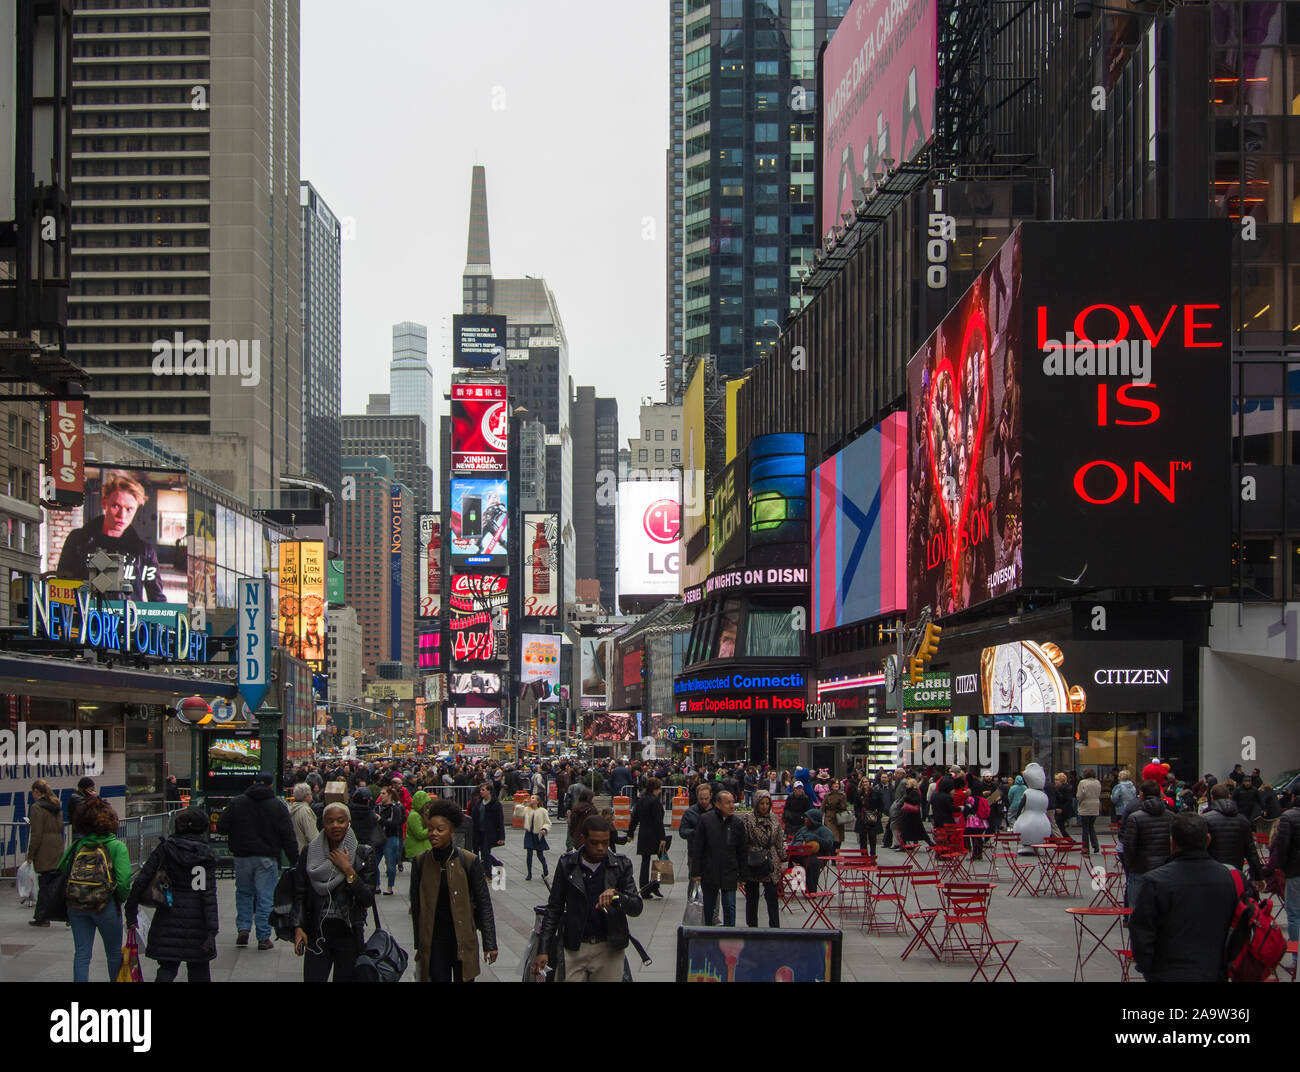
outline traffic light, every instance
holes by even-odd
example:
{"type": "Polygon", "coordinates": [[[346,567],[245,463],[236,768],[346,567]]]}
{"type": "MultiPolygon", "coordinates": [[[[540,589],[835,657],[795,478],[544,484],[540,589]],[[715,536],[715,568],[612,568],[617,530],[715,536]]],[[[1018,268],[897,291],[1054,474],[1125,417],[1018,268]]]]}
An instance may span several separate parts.
{"type": "Polygon", "coordinates": [[[908,662],[908,682],[914,685],[922,683],[925,666],[925,660],[920,655],[909,657],[908,662]]]}
{"type": "Polygon", "coordinates": [[[925,664],[931,661],[937,653],[942,629],[930,622],[926,627],[924,636],[917,654],[925,664]]]}

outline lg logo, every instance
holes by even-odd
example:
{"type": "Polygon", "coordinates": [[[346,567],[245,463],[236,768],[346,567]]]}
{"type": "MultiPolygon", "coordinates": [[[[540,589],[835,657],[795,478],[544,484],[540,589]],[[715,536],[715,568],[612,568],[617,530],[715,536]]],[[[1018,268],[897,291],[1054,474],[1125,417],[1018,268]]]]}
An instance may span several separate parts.
{"type": "Polygon", "coordinates": [[[654,541],[661,544],[672,544],[678,542],[680,529],[680,504],[667,498],[650,503],[643,516],[643,528],[647,536],[654,541]]]}

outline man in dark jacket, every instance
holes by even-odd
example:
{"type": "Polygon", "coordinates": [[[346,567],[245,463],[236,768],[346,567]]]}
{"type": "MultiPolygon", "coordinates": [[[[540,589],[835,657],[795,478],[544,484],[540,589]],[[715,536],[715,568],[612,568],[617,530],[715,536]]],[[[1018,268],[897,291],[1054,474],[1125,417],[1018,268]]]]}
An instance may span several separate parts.
{"type": "Polygon", "coordinates": [[[1262,812],[1262,805],[1260,801],[1258,789],[1252,777],[1248,776],[1234,792],[1232,798],[1239,811],[1253,827],[1254,822],[1262,812]]]}
{"type": "MultiPolygon", "coordinates": [[[[1300,937],[1300,807],[1292,807],[1285,811],[1279,819],[1273,842],[1272,851],[1278,866],[1285,874],[1285,905],[1287,914],[1288,940],[1295,943],[1300,937]]],[[[1296,957],[1292,954],[1291,967],[1296,966],[1296,957]]]]}
{"type": "Polygon", "coordinates": [[[1161,797],[1161,789],[1155,781],[1148,779],[1141,784],[1142,801],[1124,820],[1122,832],[1125,865],[1127,872],[1127,907],[1135,907],[1144,876],[1167,862],[1169,858],[1169,846],[1170,828],[1174,813],[1168,809],[1161,797]]]}
{"type": "Polygon", "coordinates": [[[223,812],[218,822],[217,833],[228,836],[236,880],[236,946],[248,946],[250,930],[255,922],[259,949],[271,949],[274,945],[269,919],[279,872],[280,854],[284,853],[290,863],[296,863],[298,856],[297,843],[287,805],[276,797],[272,788],[273,774],[262,772],[255,776],[253,785],[244,793],[235,797],[223,812]]]}
{"type": "Polygon", "coordinates": [[[123,589],[102,592],[117,599],[127,595],[137,601],[166,602],[166,596],[161,581],[161,571],[155,548],[139,531],[132,527],[138,509],[148,501],[148,495],[142,484],[123,473],[108,473],[105,477],[100,493],[102,513],[89,519],[83,526],[70,533],[64,543],[56,573],[59,578],[89,580],[88,556],[99,550],[124,556],[123,589]]]}
{"type": "Polygon", "coordinates": [[[683,815],[679,827],[679,834],[686,844],[689,852],[690,842],[703,815],[712,808],[712,790],[707,783],[702,782],[696,789],[696,803],[691,805],[683,815]]]}
{"type": "Polygon", "coordinates": [[[1210,831],[1205,818],[1188,812],[1173,817],[1170,823],[1170,861],[1145,873],[1130,922],[1134,965],[1148,982],[1215,982],[1224,980],[1224,947],[1238,897],[1231,874],[1206,851],[1210,831]]]}
{"type": "Polygon", "coordinates": [[[623,795],[625,789],[633,785],[635,780],[626,764],[620,761],[619,765],[614,768],[610,776],[610,792],[612,797],[623,795]]]}
{"type": "Polygon", "coordinates": [[[663,897],[657,881],[651,884],[649,876],[652,858],[664,852],[666,847],[667,837],[664,821],[664,807],[659,795],[662,785],[658,778],[650,777],[646,783],[645,790],[633,807],[627,836],[630,844],[635,834],[635,850],[641,857],[639,884],[643,898],[663,897]]]}
{"type": "Polygon", "coordinates": [[[735,815],[735,797],[725,790],[718,794],[714,807],[702,815],[690,843],[688,864],[691,881],[701,881],[703,897],[703,912],[706,925],[710,925],[721,894],[723,925],[733,928],[736,924],[736,892],[739,886],[741,859],[747,840],[742,823],[735,815]]]}
{"type": "Polygon", "coordinates": [[[1244,863],[1249,869],[1249,876],[1252,881],[1260,881],[1262,877],[1259,857],[1250,823],[1239,811],[1236,804],[1230,799],[1226,785],[1217,784],[1210,790],[1211,804],[1205,817],[1210,835],[1208,854],[1221,863],[1242,870],[1244,863]]]}
{"type": "Polygon", "coordinates": [[[76,789],[69,797],[66,803],[64,818],[66,822],[72,822],[77,809],[88,799],[98,795],[93,778],[83,776],[79,781],[76,789]]]}
{"type": "Polygon", "coordinates": [[[785,802],[783,817],[783,823],[787,837],[791,837],[803,828],[805,815],[812,807],[812,801],[801,783],[795,782],[792,786],[791,791],[785,802]]]}
{"type": "Polygon", "coordinates": [[[933,826],[936,831],[943,826],[949,826],[955,824],[955,812],[952,792],[955,787],[955,781],[951,775],[945,775],[938,782],[933,793],[930,798],[930,810],[933,826]]]}
{"type": "MultiPolygon", "coordinates": [[[[613,838],[613,825],[605,818],[594,814],[583,821],[579,848],[561,857],[556,867],[555,879],[542,922],[539,948],[547,949],[563,924],[561,937],[565,950],[566,982],[622,982],[624,951],[629,943],[628,917],[640,916],[644,905],[635,885],[631,859],[608,852],[613,838]]],[[[542,973],[548,966],[548,956],[543,952],[534,959],[534,973],[542,973]]]]}

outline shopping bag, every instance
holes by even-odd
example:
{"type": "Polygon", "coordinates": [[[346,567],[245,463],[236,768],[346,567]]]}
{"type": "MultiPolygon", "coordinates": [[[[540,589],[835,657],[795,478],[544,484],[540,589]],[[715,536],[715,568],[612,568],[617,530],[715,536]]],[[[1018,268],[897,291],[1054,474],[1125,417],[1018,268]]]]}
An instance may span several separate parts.
{"type": "Polygon", "coordinates": [[[135,926],[137,942],[140,949],[147,949],[147,942],[150,925],[150,917],[144,913],[139,913],[135,926]]]}
{"type": "Polygon", "coordinates": [[[17,869],[16,878],[16,889],[20,902],[26,906],[34,903],[37,892],[37,875],[33,865],[30,861],[26,861],[17,869]]]}
{"type": "Polygon", "coordinates": [[[116,978],[116,982],[143,982],[139,958],[138,930],[134,925],[127,932],[125,943],[122,949],[122,963],[116,978]]]}
{"type": "Polygon", "coordinates": [[[674,867],[671,860],[663,856],[651,861],[651,877],[662,885],[672,885],[675,881],[674,867]]]}
{"type": "Polygon", "coordinates": [[[691,884],[683,917],[683,925],[690,927],[702,927],[704,923],[703,898],[701,885],[697,882],[691,884]]]}

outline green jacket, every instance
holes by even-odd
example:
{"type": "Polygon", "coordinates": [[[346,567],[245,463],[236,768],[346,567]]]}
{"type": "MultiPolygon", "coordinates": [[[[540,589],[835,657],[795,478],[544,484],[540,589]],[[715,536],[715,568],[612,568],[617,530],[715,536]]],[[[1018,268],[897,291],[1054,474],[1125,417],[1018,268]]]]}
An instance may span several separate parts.
{"type": "Polygon", "coordinates": [[[422,789],[413,795],[406,823],[406,836],[404,844],[404,857],[409,860],[419,856],[431,847],[421,810],[429,803],[431,796],[422,789]]]}
{"type": "Polygon", "coordinates": [[[108,852],[113,865],[115,881],[115,899],[120,905],[128,899],[132,883],[132,874],[127,846],[114,834],[107,835],[87,835],[75,838],[60,860],[58,866],[59,870],[66,871],[80,846],[84,845],[103,845],[108,852]]]}

